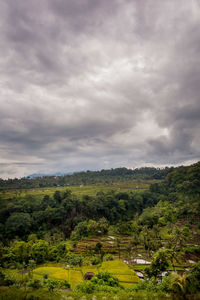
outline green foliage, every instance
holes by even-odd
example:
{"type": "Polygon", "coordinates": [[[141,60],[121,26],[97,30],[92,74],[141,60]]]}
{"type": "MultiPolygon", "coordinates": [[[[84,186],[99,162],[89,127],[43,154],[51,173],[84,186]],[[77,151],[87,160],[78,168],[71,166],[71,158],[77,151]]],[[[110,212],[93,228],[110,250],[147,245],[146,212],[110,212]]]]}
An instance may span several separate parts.
{"type": "Polygon", "coordinates": [[[68,281],[66,280],[64,280],[60,282],[60,288],[62,288],[66,289],[70,288],[70,285],[68,281]]]}
{"type": "Polygon", "coordinates": [[[49,248],[48,257],[50,261],[57,261],[57,262],[64,259],[65,257],[69,252],[68,246],[66,242],[62,241],[63,242],[58,242],[53,245],[50,247],[49,248]]]}
{"type": "Polygon", "coordinates": [[[145,269],[145,271],[148,277],[153,277],[157,278],[162,272],[166,271],[169,266],[169,255],[167,250],[160,249],[155,253],[151,262],[151,265],[145,269]]]}
{"type": "Polygon", "coordinates": [[[3,271],[3,269],[0,269],[0,286],[10,286],[14,284],[15,284],[15,280],[7,277],[3,271]]]}
{"type": "Polygon", "coordinates": [[[108,232],[109,224],[107,220],[103,217],[101,218],[97,221],[95,221],[91,219],[88,221],[87,228],[87,234],[91,236],[95,236],[105,234],[108,232]]]}
{"type": "Polygon", "coordinates": [[[104,261],[113,261],[114,259],[113,255],[109,254],[106,254],[104,257],[104,261]]]}
{"type": "Polygon", "coordinates": [[[92,294],[95,290],[95,285],[90,281],[86,281],[82,282],[76,285],[75,291],[80,292],[84,294],[92,294]]]}
{"type": "Polygon", "coordinates": [[[29,257],[30,249],[29,244],[23,241],[15,241],[13,244],[12,248],[11,249],[12,252],[15,257],[16,260],[21,263],[26,262],[28,261],[29,257]]]}
{"type": "Polygon", "coordinates": [[[43,276],[44,281],[45,280],[48,279],[49,275],[45,273],[43,276]]]}
{"type": "Polygon", "coordinates": [[[7,289],[9,290],[0,290],[0,299],[3,300],[20,300],[24,299],[31,300],[57,300],[63,298],[57,293],[51,293],[43,289],[34,290],[30,292],[29,290],[27,293],[27,291],[23,289],[11,288],[7,289]]]}
{"type": "Polygon", "coordinates": [[[136,180],[146,179],[144,180],[151,179],[164,179],[166,175],[175,168],[168,168],[162,169],[150,167],[144,167],[142,168],[137,168],[133,170],[125,168],[118,168],[109,170],[93,171],[79,172],[71,175],[57,176],[47,176],[31,178],[27,177],[28,178],[14,179],[10,179],[6,180],[0,179],[0,187],[7,188],[21,189],[40,188],[53,186],[76,185],[102,183],[106,184],[111,183],[118,181],[124,181],[138,179],[136,180]]]}
{"type": "Polygon", "coordinates": [[[75,290],[84,294],[91,294],[95,292],[102,292],[111,293],[115,293],[119,292],[122,288],[119,284],[119,280],[115,277],[110,274],[111,273],[105,272],[100,272],[91,279],[91,281],[86,281],[82,282],[77,285],[75,290]]]}
{"type": "Polygon", "coordinates": [[[153,210],[150,208],[146,208],[143,212],[139,218],[138,223],[143,226],[147,226],[147,228],[153,228],[154,225],[158,224],[159,215],[153,210]]]}
{"type": "Polygon", "coordinates": [[[34,289],[38,289],[42,286],[40,280],[36,279],[32,279],[34,280],[29,281],[27,285],[29,286],[27,287],[30,287],[34,289]]]}
{"type": "Polygon", "coordinates": [[[16,236],[22,236],[28,233],[30,229],[32,221],[30,215],[27,213],[16,212],[9,216],[6,222],[5,226],[5,230],[7,235],[12,238],[16,236]]]}
{"type": "MultiPolygon", "coordinates": [[[[0,273],[0,284],[15,285],[21,288],[25,287],[34,293],[40,288],[41,283],[47,287],[53,298],[53,291],[60,288],[69,288],[69,282],[73,289],[78,282],[77,292],[90,294],[90,299],[94,293],[120,294],[119,283],[126,287],[139,281],[135,273],[121,261],[105,261],[110,258],[106,251],[127,259],[141,253],[143,257],[152,258],[151,264],[146,270],[149,279],[134,285],[129,292],[133,295],[144,292],[151,293],[169,293],[183,297],[192,296],[199,293],[200,269],[199,263],[192,266],[190,271],[182,276],[172,273],[159,282],[163,271],[175,269],[175,264],[180,258],[186,261],[199,256],[199,246],[189,245],[189,243],[197,243],[199,236],[200,194],[199,185],[200,163],[191,166],[177,169],[170,173],[167,169],[168,176],[163,182],[152,185],[148,191],[135,192],[126,190],[120,190],[120,183],[108,183],[104,190],[100,192],[100,186],[82,187],[72,187],[73,191],[77,191],[77,196],[72,192],[64,188],[29,191],[35,196],[25,195],[25,191],[8,191],[4,194],[11,195],[2,201],[0,209],[0,236],[2,240],[0,247],[0,262],[2,266],[9,268],[21,268],[12,272],[17,275],[10,279],[7,275],[10,271],[0,273]],[[36,264],[43,263],[48,261],[61,262],[76,268],[41,267],[34,270],[36,264]],[[90,282],[81,282],[83,276],[88,270],[97,273],[97,268],[93,266],[86,266],[86,262],[96,264],[102,262],[98,267],[99,274],[95,275],[90,282]],[[68,244],[73,242],[65,242],[70,235],[77,245],[69,250],[68,244]],[[114,235],[113,242],[104,236],[109,230],[114,235]],[[84,195],[84,189],[90,191],[93,187],[93,192],[84,195]],[[111,191],[111,186],[115,187],[119,186],[119,190],[111,191]],[[76,254],[83,251],[87,256],[76,254]]],[[[123,173],[126,179],[134,174],[126,170],[119,169],[109,172],[99,172],[96,178],[102,181],[109,178],[119,178],[123,173]]],[[[73,179],[87,182],[93,175],[89,171],[84,174],[74,175],[73,179]]],[[[136,173],[150,178],[155,170],[144,170],[136,173]]],[[[127,182],[127,189],[131,187],[132,182],[127,182]]],[[[144,266],[134,266],[139,268],[144,266]]]]}
{"type": "Polygon", "coordinates": [[[94,256],[95,257],[91,257],[91,261],[90,259],[92,265],[97,265],[101,263],[99,262],[101,262],[99,258],[94,256]]]}
{"type": "Polygon", "coordinates": [[[187,283],[186,276],[181,276],[176,273],[172,273],[174,274],[171,274],[171,281],[169,287],[170,292],[174,295],[178,295],[177,296],[183,299],[187,299],[186,295],[188,294],[187,285],[187,283]]]}
{"type": "Polygon", "coordinates": [[[52,279],[48,279],[46,282],[46,285],[49,291],[49,292],[53,292],[54,290],[60,286],[60,284],[59,280],[52,279]]]}
{"type": "Polygon", "coordinates": [[[69,254],[71,255],[66,255],[65,260],[65,262],[69,264],[71,266],[81,266],[83,262],[83,257],[82,255],[74,254],[69,254]]]}
{"type": "Polygon", "coordinates": [[[191,269],[186,276],[187,286],[187,288],[188,292],[192,294],[200,292],[200,261],[198,263],[193,265],[191,269]]]}
{"type": "Polygon", "coordinates": [[[91,279],[91,282],[97,285],[105,285],[113,287],[119,287],[119,282],[118,278],[117,278],[113,276],[108,272],[100,272],[91,279]]]}
{"type": "Polygon", "coordinates": [[[87,221],[82,221],[84,222],[79,222],[78,225],[77,225],[72,233],[71,238],[74,240],[78,240],[82,238],[82,237],[86,237],[88,236],[87,221]]]}
{"type": "Polygon", "coordinates": [[[186,254],[200,254],[200,246],[196,245],[194,246],[188,246],[184,248],[185,255],[186,254]]]}
{"type": "Polygon", "coordinates": [[[48,248],[49,246],[47,242],[43,240],[38,240],[37,242],[33,244],[32,249],[32,255],[35,260],[37,263],[41,263],[45,262],[46,258],[47,260],[48,254],[48,248]]]}
{"type": "MultiPolygon", "coordinates": [[[[6,240],[17,236],[24,239],[31,233],[33,234],[37,233],[38,237],[43,235],[48,232],[51,239],[51,234],[56,230],[63,233],[63,238],[70,237],[76,241],[89,236],[104,235],[108,232],[109,225],[119,223],[119,231],[123,229],[127,232],[131,233],[131,226],[130,221],[135,213],[139,212],[144,208],[157,202],[157,199],[152,195],[146,193],[138,195],[136,192],[120,192],[110,191],[106,193],[102,192],[97,193],[96,196],[91,197],[85,194],[82,200],[70,192],[66,191],[55,191],[53,198],[48,195],[44,195],[42,199],[36,196],[31,196],[31,201],[28,196],[23,197],[19,196],[10,200],[9,206],[5,203],[5,207],[0,210],[0,217],[7,226],[0,226],[0,233],[3,237],[6,240]],[[127,226],[124,225],[126,221],[127,226]]],[[[58,260],[57,255],[52,253],[52,260],[58,260]]],[[[31,242],[36,241],[37,237],[35,234],[31,242]]]]}

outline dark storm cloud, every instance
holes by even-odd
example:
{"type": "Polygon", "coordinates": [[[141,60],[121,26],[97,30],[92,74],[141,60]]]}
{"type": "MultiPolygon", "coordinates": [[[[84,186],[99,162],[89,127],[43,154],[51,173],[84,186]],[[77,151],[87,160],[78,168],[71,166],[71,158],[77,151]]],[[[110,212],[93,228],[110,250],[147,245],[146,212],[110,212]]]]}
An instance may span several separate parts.
{"type": "Polygon", "coordinates": [[[184,163],[198,160],[200,156],[199,118],[200,114],[199,84],[200,80],[200,6],[197,0],[186,2],[182,0],[170,1],[151,0],[129,1],[113,0],[109,1],[85,0],[70,1],[66,0],[8,0],[0,3],[0,28],[1,32],[0,47],[0,65],[1,69],[0,80],[0,177],[21,176],[37,172],[67,171],[125,166],[129,167],[150,164],[158,165],[184,163]]]}
{"type": "MultiPolygon", "coordinates": [[[[160,108],[155,110],[156,118],[159,125],[169,129],[169,135],[164,137],[162,136],[156,139],[150,139],[151,151],[152,156],[156,156],[160,157],[168,163],[171,161],[173,163],[180,162],[180,163],[188,159],[199,159],[200,152],[199,147],[200,113],[200,97],[199,93],[200,71],[200,60],[198,54],[200,50],[199,17],[199,11],[198,13],[198,19],[191,21],[189,25],[184,27],[184,33],[179,38],[177,42],[174,46],[171,55],[171,63],[165,66],[162,74],[165,76],[165,88],[167,87],[168,91],[166,94],[161,92],[161,100],[162,104],[160,108]],[[175,65],[172,67],[172,63],[175,65]]],[[[197,2],[197,7],[200,7],[197,2]]]]}

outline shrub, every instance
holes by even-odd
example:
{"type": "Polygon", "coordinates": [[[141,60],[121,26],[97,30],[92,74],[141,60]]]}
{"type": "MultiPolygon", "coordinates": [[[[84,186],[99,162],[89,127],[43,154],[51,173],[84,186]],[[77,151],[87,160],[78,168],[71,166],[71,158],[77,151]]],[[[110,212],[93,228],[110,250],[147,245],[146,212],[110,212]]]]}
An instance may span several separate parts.
{"type": "Polygon", "coordinates": [[[28,295],[27,300],[40,300],[40,297],[33,295],[28,295]]]}
{"type": "Polygon", "coordinates": [[[59,287],[60,283],[58,280],[50,279],[49,278],[46,282],[46,285],[49,291],[52,292],[54,291],[54,289],[59,287]]]}
{"type": "Polygon", "coordinates": [[[158,284],[158,290],[162,292],[168,293],[170,292],[170,288],[172,283],[172,275],[168,275],[170,276],[165,276],[162,281],[162,282],[158,284]]]}
{"type": "Polygon", "coordinates": [[[97,285],[105,285],[113,287],[120,287],[119,282],[118,278],[117,278],[113,276],[108,272],[100,272],[91,279],[91,282],[97,285]]]}
{"type": "Polygon", "coordinates": [[[141,291],[156,292],[157,290],[157,284],[155,280],[156,279],[150,279],[148,280],[141,281],[137,284],[135,284],[131,287],[126,290],[130,292],[135,291],[141,291]]]}
{"type": "Polygon", "coordinates": [[[100,259],[96,257],[92,257],[91,260],[91,264],[94,265],[98,265],[100,263],[100,259]]]}
{"type": "Polygon", "coordinates": [[[95,284],[94,284],[90,281],[85,281],[83,282],[82,282],[76,285],[75,290],[75,291],[80,292],[86,294],[92,294],[94,292],[95,288],[95,284]]]}
{"type": "Polygon", "coordinates": [[[0,272],[0,286],[10,286],[14,284],[15,282],[15,280],[8,278],[2,271],[1,269],[0,272]]]}
{"type": "Polygon", "coordinates": [[[48,279],[49,276],[46,272],[43,276],[43,279],[48,279]]]}
{"type": "Polygon", "coordinates": [[[104,257],[104,261],[113,261],[114,259],[113,255],[109,254],[106,254],[104,257]]]}
{"type": "Polygon", "coordinates": [[[72,255],[67,255],[65,258],[65,262],[69,264],[71,266],[81,266],[83,261],[83,257],[80,255],[70,254],[72,255]]]}
{"type": "Polygon", "coordinates": [[[200,279],[200,262],[194,264],[191,269],[186,276],[187,289],[190,294],[200,292],[200,283],[199,285],[200,279]]]}
{"type": "Polygon", "coordinates": [[[30,287],[34,289],[39,289],[41,287],[41,283],[40,280],[36,279],[34,279],[28,282],[28,287],[30,287]]]}
{"type": "Polygon", "coordinates": [[[65,289],[70,288],[70,285],[68,281],[66,280],[64,280],[60,282],[60,288],[67,288],[65,289]]]}
{"type": "Polygon", "coordinates": [[[4,285],[5,274],[1,271],[3,270],[0,270],[0,286],[3,285],[4,285]]]}
{"type": "Polygon", "coordinates": [[[199,254],[200,252],[200,246],[190,246],[192,247],[188,247],[184,249],[185,254],[199,254]]]}
{"type": "Polygon", "coordinates": [[[85,281],[78,284],[75,289],[75,292],[79,292],[83,294],[93,294],[95,292],[101,292],[111,294],[115,294],[121,291],[122,290],[121,287],[115,287],[107,285],[96,284],[91,281],[85,281]]]}
{"type": "Polygon", "coordinates": [[[95,291],[98,292],[102,292],[110,294],[115,294],[120,292],[121,290],[121,288],[119,287],[115,287],[104,285],[95,285],[95,291]]]}

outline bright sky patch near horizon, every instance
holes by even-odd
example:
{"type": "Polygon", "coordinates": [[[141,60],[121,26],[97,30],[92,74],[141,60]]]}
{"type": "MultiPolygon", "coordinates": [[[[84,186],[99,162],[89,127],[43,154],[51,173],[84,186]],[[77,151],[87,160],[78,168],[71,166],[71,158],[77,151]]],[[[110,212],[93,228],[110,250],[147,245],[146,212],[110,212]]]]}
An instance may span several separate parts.
{"type": "Polygon", "coordinates": [[[0,129],[0,178],[20,177],[35,173],[47,173],[102,169],[121,166],[134,167],[149,165],[159,166],[191,163],[200,160],[200,0],[187,1],[183,0],[75,0],[0,0],[0,7],[0,129]]]}

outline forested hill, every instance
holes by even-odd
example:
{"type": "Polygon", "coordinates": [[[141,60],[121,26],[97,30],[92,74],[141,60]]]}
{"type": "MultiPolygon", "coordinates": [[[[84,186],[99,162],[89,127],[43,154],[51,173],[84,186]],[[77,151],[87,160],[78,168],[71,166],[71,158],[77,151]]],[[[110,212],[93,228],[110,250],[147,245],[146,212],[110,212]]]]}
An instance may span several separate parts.
{"type": "MultiPolygon", "coordinates": [[[[76,226],[83,222],[88,222],[92,219],[98,222],[103,218],[105,222],[113,226],[119,223],[124,223],[129,222],[144,211],[145,220],[143,225],[150,224],[150,227],[158,224],[159,220],[170,220],[168,213],[173,215],[173,219],[188,218],[199,220],[200,208],[200,162],[188,167],[183,167],[175,170],[168,174],[164,180],[159,183],[155,183],[151,185],[149,190],[137,191],[128,191],[112,190],[105,192],[102,191],[92,196],[85,194],[79,197],[72,193],[70,189],[59,191],[50,196],[46,194],[42,197],[38,197],[38,195],[26,196],[19,194],[15,194],[7,199],[1,200],[0,211],[0,234],[1,240],[13,239],[16,236],[23,238],[32,233],[38,234],[42,236],[48,232],[52,232],[56,229],[66,237],[69,237],[76,226]],[[160,208],[162,205],[168,207],[167,211],[167,216],[165,215],[166,211],[160,208]],[[146,209],[151,209],[148,213],[148,218],[146,218],[146,209]]],[[[110,170],[110,172],[115,172],[115,170],[110,170]]],[[[91,173],[87,171],[85,174],[91,173]]]]}
{"type": "Polygon", "coordinates": [[[189,195],[190,197],[194,195],[200,194],[200,161],[190,166],[184,167],[182,167],[177,169],[172,172],[168,173],[168,174],[163,182],[159,184],[155,184],[151,185],[150,190],[153,192],[159,192],[166,195],[166,196],[173,195],[176,193],[180,194],[189,195]]]}
{"type": "Polygon", "coordinates": [[[170,167],[166,167],[163,169],[151,167],[144,167],[142,168],[131,169],[123,168],[118,168],[106,170],[96,171],[77,172],[70,175],[58,176],[48,176],[33,178],[28,177],[19,179],[10,179],[6,180],[0,179],[0,188],[32,188],[43,187],[73,185],[88,184],[105,183],[109,183],[118,181],[135,180],[133,179],[139,180],[160,179],[164,179],[166,176],[168,174],[176,168],[170,167]]]}

